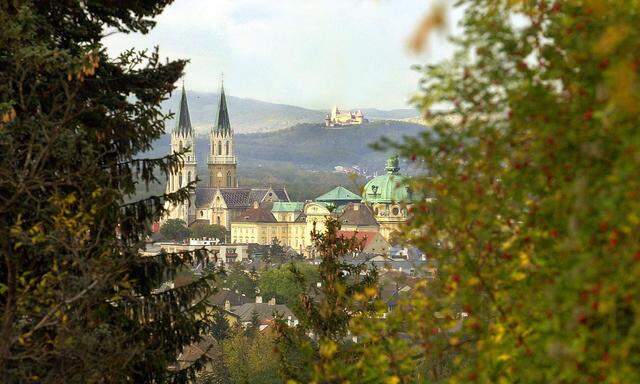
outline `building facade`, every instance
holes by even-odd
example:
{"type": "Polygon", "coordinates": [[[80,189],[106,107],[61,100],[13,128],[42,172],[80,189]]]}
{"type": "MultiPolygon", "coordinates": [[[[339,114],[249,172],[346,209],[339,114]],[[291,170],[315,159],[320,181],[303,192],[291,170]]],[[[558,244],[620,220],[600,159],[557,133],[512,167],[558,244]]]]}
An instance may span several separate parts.
{"type": "MultiPolygon", "coordinates": [[[[207,158],[207,175],[203,178],[205,186],[196,186],[189,199],[178,204],[166,204],[167,214],[162,218],[161,223],[169,219],[181,219],[188,225],[198,222],[221,225],[230,231],[232,221],[255,203],[289,202],[289,198],[286,188],[269,187],[265,188],[243,188],[238,186],[237,163],[234,147],[234,133],[230,122],[224,86],[222,86],[215,122],[209,134],[209,154],[207,158]]],[[[169,174],[167,184],[167,193],[174,192],[197,180],[197,163],[195,149],[195,134],[190,122],[186,92],[183,85],[177,122],[171,136],[171,153],[185,151],[182,164],[169,174]]]]}

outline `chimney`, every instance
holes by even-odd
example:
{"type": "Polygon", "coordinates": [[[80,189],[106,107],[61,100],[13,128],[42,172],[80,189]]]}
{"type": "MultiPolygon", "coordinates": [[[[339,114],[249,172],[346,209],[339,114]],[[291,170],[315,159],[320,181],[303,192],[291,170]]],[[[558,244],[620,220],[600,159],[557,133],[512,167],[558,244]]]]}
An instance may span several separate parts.
{"type": "Polygon", "coordinates": [[[256,296],[255,303],[262,303],[262,296],[256,296]]]}
{"type": "Polygon", "coordinates": [[[230,303],[229,299],[228,301],[227,299],[224,304],[224,308],[225,310],[229,310],[231,306],[230,303]]]}
{"type": "Polygon", "coordinates": [[[268,302],[269,305],[274,306],[276,305],[276,300],[274,296],[273,298],[271,298],[268,302]]]}
{"type": "Polygon", "coordinates": [[[359,204],[357,203],[356,202],[353,206],[353,210],[356,211],[360,210],[359,209],[359,204]]]}

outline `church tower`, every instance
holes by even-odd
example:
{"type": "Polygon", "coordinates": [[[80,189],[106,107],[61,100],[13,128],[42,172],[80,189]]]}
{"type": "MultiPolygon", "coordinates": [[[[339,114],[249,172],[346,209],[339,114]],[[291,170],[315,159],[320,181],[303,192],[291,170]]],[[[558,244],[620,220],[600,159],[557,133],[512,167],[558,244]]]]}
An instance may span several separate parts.
{"type": "MultiPolygon", "coordinates": [[[[171,153],[179,153],[187,150],[183,154],[183,161],[180,167],[169,174],[166,191],[172,193],[196,180],[197,176],[197,166],[194,135],[194,131],[191,125],[185,89],[183,84],[180,103],[175,127],[171,135],[171,153]]],[[[177,206],[170,207],[168,218],[175,219],[182,219],[189,225],[189,214],[195,214],[195,197],[191,195],[190,202],[186,201],[177,206]]]]}
{"type": "Polygon", "coordinates": [[[220,188],[237,188],[238,184],[236,171],[237,159],[234,154],[233,137],[233,131],[230,124],[223,83],[222,85],[216,121],[210,134],[210,155],[208,159],[209,183],[209,187],[220,188]]]}

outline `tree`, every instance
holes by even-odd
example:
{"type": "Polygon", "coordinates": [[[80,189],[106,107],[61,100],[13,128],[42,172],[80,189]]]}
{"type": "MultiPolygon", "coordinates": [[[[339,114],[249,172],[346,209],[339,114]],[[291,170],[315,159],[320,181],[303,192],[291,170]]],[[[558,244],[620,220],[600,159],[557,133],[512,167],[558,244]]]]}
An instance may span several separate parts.
{"type": "Polygon", "coordinates": [[[226,272],[226,276],[223,277],[222,283],[222,287],[227,288],[230,290],[243,294],[248,297],[256,297],[257,278],[257,274],[244,271],[242,264],[236,263],[232,263],[226,272]]]}
{"type": "Polygon", "coordinates": [[[298,327],[290,328],[283,319],[276,320],[276,343],[280,361],[280,368],[286,379],[295,382],[339,382],[345,377],[334,369],[337,361],[350,361],[350,343],[346,338],[349,332],[349,323],[354,317],[371,311],[372,300],[376,295],[377,274],[376,270],[368,270],[364,264],[354,265],[344,262],[343,258],[361,249],[362,245],[357,239],[338,236],[340,222],[334,218],[328,218],[325,224],[326,233],[319,233],[314,230],[312,234],[313,243],[321,259],[318,272],[321,285],[311,290],[307,289],[308,283],[304,275],[292,264],[291,270],[301,290],[299,296],[298,327]],[[311,333],[313,340],[306,335],[311,333]]]}
{"type": "Polygon", "coordinates": [[[190,233],[189,229],[184,221],[180,219],[169,219],[161,226],[160,231],[164,238],[170,240],[178,241],[182,241],[186,238],[188,238],[190,233]]]}
{"type": "Polygon", "coordinates": [[[259,292],[265,301],[275,297],[278,303],[289,305],[293,309],[298,303],[299,294],[308,291],[309,286],[314,286],[319,279],[316,267],[305,263],[295,263],[295,268],[304,275],[307,286],[302,288],[290,269],[293,264],[284,264],[279,267],[263,271],[259,276],[258,281],[259,292]]]}
{"type": "Polygon", "coordinates": [[[211,225],[202,223],[196,223],[191,226],[190,231],[190,237],[197,238],[206,238],[217,239],[223,242],[226,236],[226,230],[224,226],[213,224],[215,225],[211,225]]]}
{"type": "Polygon", "coordinates": [[[130,201],[137,185],[161,182],[155,177],[175,170],[182,160],[180,153],[156,160],[140,157],[163,133],[167,116],[161,112],[160,103],[172,91],[183,70],[185,61],[161,61],[157,51],[143,52],[128,51],[110,58],[100,40],[108,33],[147,33],[168,1],[135,0],[115,3],[74,1],[48,2],[24,0],[0,4],[0,201],[0,341],[0,382],[141,382],[184,381],[203,364],[199,360],[186,371],[168,371],[181,348],[198,340],[209,323],[199,299],[210,292],[210,275],[181,288],[158,290],[166,280],[171,280],[177,270],[205,257],[201,253],[163,254],[142,258],[139,253],[152,223],[162,217],[165,202],[177,203],[188,198],[192,184],[172,194],[152,197],[139,201],[130,201]]]}
{"type": "Polygon", "coordinates": [[[225,314],[222,310],[218,309],[214,313],[212,317],[211,332],[212,336],[219,342],[221,342],[229,336],[230,330],[230,326],[225,314]]]}
{"type": "Polygon", "coordinates": [[[637,299],[640,283],[636,277],[640,269],[640,242],[638,235],[640,200],[639,94],[640,32],[631,26],[640,24],[640,8],[636,2],[588,1],[537,1],[508,2],[464,1],[463,35],[456,39],[459,49],[452,60],[422,68],[424,75],[416,101],[433,128],[394,147],[425,170],[424,174],[411,180],[411,187],[434,197],[414,205],[412,218],[404,234],[439,263],[438,278],[414,291],[410,299],[381,322],[374,318],[358,319],[351,328],[362,340],[354,354],[355,363],[335,368],[340,373],[355,366],[358,377],[401,383],[430,380],[444,382],[640,382],[640,360],[632,353],[640,347],[637,299]]]}
{"type": "Polygon", "coordinates": [[[232,335],[224,344],[224,355],[232,382],[241,384],[256,383],[266,384],[277,383],[284,383],[278,372],[278,360],[273,352],[274,340],[274,335],[269,332],[256,332],[252,335],[245,334],[241,329],[237,328],[232,335]]]}

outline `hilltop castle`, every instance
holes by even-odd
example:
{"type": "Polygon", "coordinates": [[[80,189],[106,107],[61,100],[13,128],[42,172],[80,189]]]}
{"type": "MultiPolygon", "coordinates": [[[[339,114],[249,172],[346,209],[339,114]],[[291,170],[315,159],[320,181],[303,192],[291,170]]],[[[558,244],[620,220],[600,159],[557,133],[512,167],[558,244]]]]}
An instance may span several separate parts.
{"type": "Polygon", "coordinates": [[[328,127],[356,125],[362,124],[368,122],[363,113],[359,110],[354,112],[348,111],[340,111],[338,107],[334,107],[329,114],[326,115],[325,121],[325,125],[328,127]]]}
{"type": "MultiPolygon", "coordinates": [[[[234,153],[234,134],[230,121],[224,88],[222,84],[216,119],[209,133],[209,154],[207,161],[206,187],[198,186],[187,201],[175,205],[167,203],[167,213],[162,220],[181,219],[188,225],[198,222],[222,225],[229,231],[231,220],[256,203],[283,201],[288,203],[289,197],[285,188],[239,188],[237,173],[237,158],[234,153]]],[[[195,132],[191,125],[185,88],[183,84],[176,125],[171,135],[171,153],[180,152],[187,148],[183,162],[179,168],[168,175],[166,193],[172,193],[197,179],[197,163],[195,147],[195,132]]]]}

